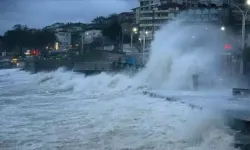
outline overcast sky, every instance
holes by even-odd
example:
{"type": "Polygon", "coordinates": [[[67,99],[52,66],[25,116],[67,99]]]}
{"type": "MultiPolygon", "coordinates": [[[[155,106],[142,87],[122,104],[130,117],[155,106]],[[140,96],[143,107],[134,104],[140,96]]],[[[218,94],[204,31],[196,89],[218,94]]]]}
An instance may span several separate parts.
{"type": "Polygon", "coordinates": [[[58,22],[90,22],[94,17],[99,16],[107,16],[113,13],[119,13],[125,11],[129,11],[133,8],[137,6],[137,0],[0,0],[0,36],[7,30],[12,28],[16,24],[24,24],[29,27],[33,27],[40,28],[53,23],[58,22]]]}

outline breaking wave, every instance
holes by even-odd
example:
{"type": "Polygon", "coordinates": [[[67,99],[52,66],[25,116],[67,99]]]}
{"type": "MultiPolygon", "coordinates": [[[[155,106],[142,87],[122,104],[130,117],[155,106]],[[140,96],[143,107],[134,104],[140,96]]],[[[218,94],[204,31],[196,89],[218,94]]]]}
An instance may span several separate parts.
{"type": "MultiPolygon", "coordinates": [[[[233,136],[225,125],[225,119],[219,112],[211,110],[194,110],[187,106],[164,101],[156,98],[150,98],[141,94],[143,90],[148,89],[154,90],[159,89],[181,91],[191,89],[191,78],[193,73],[200,74],[201,88],[205,89],[217,87],[221,89],[220,83],[216,81],[221,74],[220,69],[220,65],[221,52],[219,47],[218,39],[223,39],[218,27],[210,25],[201,25],[193,26],[183,25],[181,21],[176,21],[168,24],[156,33],[155,40],[152,44],[152,50],[150,58],[145,68],[132,77],[122,74],[116,74],[102,73],[98,75],[88,76],[68,71],[61,68],[55,71],[47,73],[30,74],[16,70],[0,71],[0,80],[2,91],[1,95],[4,99],[17,94],[16,100],[23,94],[25,102],[20,106],[15,106],[18,115],[8,109],[1,109],[1,118],[17,115],[17,120],[25,114],[40,111],[40,113],[29,115],[38,118],[48,117],[48,120],[43,120],[43,123],[34,121],[35,127],[44,131],[39,134],[26,129],[31,125],[27,123],[25,127],[18,131],[17,135],[22,136],[24,141],[23,149],[44,148],[47,144],[52,147],[54,146],[69,149],[105,149],[153,149],[160,150],[164,149],[171,150],[208,150],[212,149],[225,150],[233,149],[233,136]],[[28,145],[34,133],[37,141],[41,136],[47,137],[46,133],[53,134],[51,142],[46,138],[38,144],[28,145]],[[62,145],[63,140],[73,143],[72,145],[62,145]],[[5,80],[11,80],[13,84],[8,84],[5,80]],[[28,104],[32,104],[35,108],[29,106],[28,104]],[[79,142],[73,142],[74,139],[79,142]],[[70,127],[67,126],[71,123],[70,127]]],[[[8,119],[3,119],[3,125],[0,131],[7,130],[0,132],[0,137],[12,138],[18,140],[13,137],[7,137],[1,133],[12,132],[11,128],[18,127],[19,122],[12,122],[8,119]]],[[[27,120],[19,120],[24,124],[27,120]]],[[[30,117],[26,117],[26,119],[35,119],[30,117]]]]}
{"type": "Polygon", "coordinates": [[[145,69],[144,69],[132,77],[128,76],[125,74],[114,74],[102,73],[98,75],[88,77],[71,72],[66,73],[61,69],[55,72],[49,73],[40,77],[39,82],[43,83],[50,82],[56,83],[56,86],[63,87],[70,87],[75,86],[74,91],[82,90],[92,92],[119,90],[126,89],[130,87],[136,88],[145,86],[152,89],[157,89],[190,90],[192,87],[192,74],[198,74],[200,79],[200,88],[209,89],[207,88],[214,89],[215,87],[222,88],[223,84],[228,87],[229,86],[222,82],[222,78],[225,79],[223,75],[221,63],[222,59],[223,47],[220,45],[223,45],[225,38],[219,27],[206,24],[194,25],[183,25],[183,22],[179,21],[173,21],[165,26],[159,31],[156,34],[155,39],[151,47],[151,55],[145,69]]]}

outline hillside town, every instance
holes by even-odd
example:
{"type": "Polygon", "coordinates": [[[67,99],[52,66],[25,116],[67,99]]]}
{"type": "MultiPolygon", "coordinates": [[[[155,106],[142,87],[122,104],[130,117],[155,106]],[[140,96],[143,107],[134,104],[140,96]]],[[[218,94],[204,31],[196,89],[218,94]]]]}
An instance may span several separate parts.
{"type": "Polygon", "coordinates": [[[221,44],[222,55],[225,55],[225,60],[230,67],[232,72],[240,72],[238,67],[241,60],[239,52],[239,49],[244,50],[248,48],[249,41],[248,36],[248,25],[250,24],[250,20],[245,20],[246,32],[244,36],[244,42],[241,38],[241,28],[242,17],[238,8],[232,6],[235,5],[242,9],[246,9],[247,3],[238,1],[227,3],[216,3],[211,1],[207,2],[201,2],[197,0],[188,0],[181,2],[177,2],[173,0],[139,0],[139,6],[128,12],[122,12],[119,14],[112,14],[108,17],[104,16],[100,16],[93,19],[91,23],[69,23],[55,23],[42,28],[43,36],[34,29],[30,29],[24,25],[15,25],[12,31],[7,31],[4,36],[0,38],[0,46],[2,55],[17,53],[20,55],[24,54],[29,55],[44,55],[51,52],[70,52],[80,56],[87,52],[90,54],[88,58],[84,57],[82,61],[114,61],[121,57],[128,56],[130,57],[130,61],[142,65],[146,63],[150,52],[150,44],[154,39],[155,32],[159,30],[161,26],[173,20],[180,18],[186,23],[191,24],[207,23],[217,25],[220,30],[226,34],[229,32],[234,34],[234,37],[227,37],[227,41],[222,46],[221,44]],[[14,32],[20,30],[28,31],[31,33],[37,33],[37,37],[31,37],[35,34],[29,34],[31,35],[30,39],[39,39],[39,42],[37,41],[31,44],[32,40],[28,40],[28,34],[29,33],[22,35],[27,37],[27,43],[23,38],[21,34],[14,32]],[[99,58],[97,53],[105,53],[105,57],[99,58]],[[225,51],[225,49],[230,49],[230,51],[225,51]],[[50,36],[49,32],[54,34],[50,36]],[[15,41],[20,41],[19,43],[15,41]]]}
{"type": "Polygon", "coordinates": [[[17,149],[30,150],[81,150],[210,150],[250,150],[250,38],[250,0],[97,0],[63,0],[9,1],[0,0],[0,21],[4,22],[4,27],[0,27],[5,32],[0,38],[0,119],[0,150],[13,150],[17,149]],[[6,13],[7,17],[3,19],[1,13],[6,13]],[[78,20],[71,23],[67,20],[78,20]],[[32,24],[36,19],[38,24],[32,24]],[[9,25],[9,30],[5,31],[9,25]]]}

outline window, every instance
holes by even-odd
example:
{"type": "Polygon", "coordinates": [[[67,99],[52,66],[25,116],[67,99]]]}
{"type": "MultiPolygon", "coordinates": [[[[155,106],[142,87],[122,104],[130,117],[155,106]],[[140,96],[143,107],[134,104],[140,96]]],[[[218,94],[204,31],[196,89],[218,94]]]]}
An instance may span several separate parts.
{"type": "Polygon", "coordinates": [[[153,14],[149,13],[144,13],[146,14],[141,14],[140,17],[153,17],[153,14]]]}
{"type": "Polygon", "coordinates": [[[152,20],[142,20],[141,23],[144,24],[152,24],[152,20]]]}

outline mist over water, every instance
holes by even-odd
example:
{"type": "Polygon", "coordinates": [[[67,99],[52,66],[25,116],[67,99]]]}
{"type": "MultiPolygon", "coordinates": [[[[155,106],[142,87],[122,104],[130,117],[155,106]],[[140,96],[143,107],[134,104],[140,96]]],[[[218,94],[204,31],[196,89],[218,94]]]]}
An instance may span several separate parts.
{"type": "Polygon", "coordinates": [[[190,89],[192,81],[191,80],[193,74],[198,74],[201,80],[200,80],[202,84],[199,86],[206,88],[218,86],[218,82],[216,83],[219,77],[223,75],[221,70],[222,66],[222,57],[223,49],[224,37],[222,32],[218,26],[213,26],[208,24],[192,25],[183,25],[183,21],[175,21],[163,27],[160,31],[156,33],[155,40],[152,44],[152,53],[148,63],[146,69],[139,74],[144,77],[144,79],[148,81],[150,85],[156,88],[162,87],[176,89],[190,89]]]}
{"type": "Polygon", "coordinates": [[[176,21],[166,25],[156,33],[155,40],[152,44],[152,52],[146,68],[132,77],[122,74],[114,74],[102,73],[98,75],[87,77],[83,75],[59,69],[55,72],[32,74],[16,70],[0,70],[0,85],[1,89],[0,112],[1,121],[0,126],[0,149],[8,150],[15,149],[48,149],[97,150],[108,149],[157,150],[229,150],[233,149],[234,137],[227,127],[225,119],[219,110],[209,109],[200,110],[191,108],[187,105],[141,95],[143,90],[163,90],[167,93],[177,96],[187,101],[200,101],[205,105],[209,100],[220,101],[223,106],[226,102],[224,96],[229,96],[229,93],[225,92],[220,83],[215,80],[222,74],[220,70],[220,53],[218,39],[223,39],[216,26],[206,25],[193,26],[183,25],[181,21],[176,21]],[[191,79],[193,73],[200,74],[201,90],[196,92],[191,89],[191,79]],[[203,90],[216,88],[216,90],[207,93],[203,90]],[[220,89],[224,94],[220,97],[220,89]],[[206,98],[194,97],[198,95],[206,98]],[[210,97],[214,94],[219,97],[210,97]]]}

